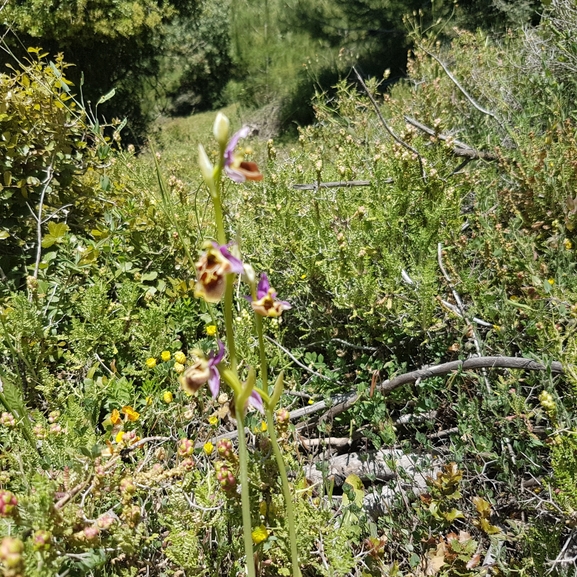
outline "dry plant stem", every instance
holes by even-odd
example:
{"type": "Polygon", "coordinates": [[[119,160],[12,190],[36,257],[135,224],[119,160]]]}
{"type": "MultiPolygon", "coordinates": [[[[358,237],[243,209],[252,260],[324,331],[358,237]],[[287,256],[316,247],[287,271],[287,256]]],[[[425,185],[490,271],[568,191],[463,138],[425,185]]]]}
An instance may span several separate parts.
{"type": "Polygon", "coordinates": [[[308,372],[324,380],[333,381],[332,379],[312,370],[297,359],[284,347],[278,343],[278,342],[266,335],[264,336],[268,341],[274,344],[289,356],[293,362],[308,372]]]}
{"type": "MultiPolygon", "coordinates": [[[[296,190],[316,190],[319,188],[338,188],[361,187],[371,186],[371,181],[365,180],[360,180],[358,181],[344,181],[326,182],[322,182],[311,184],[293,184],[292,188],[296,190]]],[[[391,177],[379,182],[385,184],[389,184],[395,182],[391,177]]]]}
{"type": "Polygon", "coordinates": [[[454,76],[448,69],[444,63],[436,56],[427,50],[422,46],[418,44],[418,48],[436,61],[442,68],[446,74],[449,78],[471,104],[475,108],[479,111],[493,118],[501,125],[499,118],[495,114],[479,105],[467,92],[454,76]]]}
{"type": "Polygon", "coordinates": [[[46,176],[43,182],[43,186],[39,202],[38,212],[37,216],[33,213],[33,216],[37,222],[37,247],[36,258],[33,276],[36,280],[38,274],[41,257],[42,241],[42,213],[45,196],[53,176],[53,168],[52,163],[46,168],[46,176]]]}
{"type": "MultiPolygon", "coordinates": [[[[482,350],[480,340],[473,324],[469,319],[466,313],[466,311],[459,294],[454,287],[451,279],[446,271],[443,262],[443,256],[442,243],[438,243],[438,262],[440,269],[452,292],[458,308],[462,317],[471,331],[477,354],[480,358],[482,355],[482,350]]],[[[491,393],[491,387],[485,371],[483,368],[483,380],[488,393],[491,393]]]]}
{"type": "Polygon", "coordinates": [[[393,131],[385,120],[374,98],[368,89],[362,78],[354,66],[353,69],[360,83],[373,105],[378,117],[385,129],[396,142],[417,156],[420,166],[422,179],[426,182],[426,175],[421,155],[417,150],[405,142],[393,131]]]}
{"type": "MultiPolygon", "coordinates": [[[[57,510],[61,509],[81,491],[91,483],[93,475],[91,473],[89,479],[78,484],[65,494],[53,507],[57,510]]],[[[144,438],[128,447],[127,448],[128,451],[132,451],[151,441],[161,441],[165,442],[174,439],[171,437],[153,436],[144,438]]],[[[121,457],[117,456],[112,458],[109,462],[104,465],[104,470],[107,471],[117,464],[121,457]]]]}

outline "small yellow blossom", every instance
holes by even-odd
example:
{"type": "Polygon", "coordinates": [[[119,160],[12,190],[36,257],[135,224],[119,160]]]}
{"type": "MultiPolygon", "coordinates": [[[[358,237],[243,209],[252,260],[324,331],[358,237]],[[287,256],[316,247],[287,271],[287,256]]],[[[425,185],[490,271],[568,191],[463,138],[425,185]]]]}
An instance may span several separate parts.
{"type": "Polygon", "coordinates": [[[555,284],[555,280],[553,278],[549,278],[547,282],[552,286],[555,284]]]}
{"type": "Polygon", "coordinates": [[[217,328],[216,325],[208,325],[205,330],[207,335],[210,336],[215,336],[217,332],[217,328]]]}
{"type": "Polygon", "coordinates": [[[209,441],[204,444],[203,449],[206,455],[211,455],[214,449],[214,448],[213,444],[209,441]]]}
{"type": "Polygon", "coordinates": [[[112,425],[116,425],[120,423],[121,421],[121,417],[119,411],[116,409],[114,409],[111,414],[110,420],[112,424],[112,425]]]}
{"type": "Polygon", "coordinates": [[[186,356],[182,351],[178,351],[174,354],[174,358],[176,362],[184,365],[186,362],[186,356]]]}
{"type": "Polygon", "coordinates": [[[264,541],[268,538],[269,534],[265,526],[261,525],[255,529],[251,534],[253,542],[257,545],[264,541]]]}
{"type": "Polygon", "coordinates": [[[171,355],[170,351],[166,350],[164,351],[162,351],[161,356],[162,361],[166,362],[170,360],[171,359],[171,355]]]}
{"type": "Polygon", "coordinates": [[[268,430],[268,426],[266,422],[264,421],[263,420],[260,424],[259,428],[259,432],[265,432],[268,430]]]}
{"type": "Polygon", "coordinates": [[[149,406],[153,404],[153,397],[151,396],[147,396],[145,400],[146,405],[149,406]]]}
{"type": "Polygon", "coordinates": [[[312,398],[308,400],[308,404],[310,405],[314,404],[314,400],[312,398]]]}
{"type": "Polygon", "coordinates": [[[209,417],[208,421],[211,426],[216,426],[218,423],[218,417],[214,415],[210,417],[209,417]]]}
{"type": "Polygon", "coordinates": [[[303,280],[307,278],[307,274],[306,273],[301,275],[301,279],[303,280]]]}
{"type": "Polygon", "coordinates": [[[572,246],[572,244],[570,240],[566,238],[563,243],[566,250],[571,250],[572,246]]]}
{"type": "Polygon", "coordinates": [[[122,411],[126,416],[128,420],[133,422],[138,420],[139,416],[140,416],[138,412],[134,410],[131,406],[123,406],[122,411]]]}
{"type": "Polygon", "coordinates": [[[173,402],[173,393],[170,391],[165,391],[162,396],[163,400],[166,404],[171,404],[169,403],[173,402]]]}
{"type": "Polygon", "coordinates": [[[146,366],[150,369],[154,369],[152,368],[156,367],[157,362],[155,358],[153,357],[151,357],[146,360],[146,366]]]}
{"type": "Polygon", "coordinates": [[[116,443],[120,443],[122,440],[125,434],[124,431],[119,431],[116,436],[115,439],[116,443]]]}
{"type": "Polygon", "coordinates": [[[173,367],[177,374],[179,374],[183,373],[185,369],[184,365],[178,362],[175,362],[173,367]]]}

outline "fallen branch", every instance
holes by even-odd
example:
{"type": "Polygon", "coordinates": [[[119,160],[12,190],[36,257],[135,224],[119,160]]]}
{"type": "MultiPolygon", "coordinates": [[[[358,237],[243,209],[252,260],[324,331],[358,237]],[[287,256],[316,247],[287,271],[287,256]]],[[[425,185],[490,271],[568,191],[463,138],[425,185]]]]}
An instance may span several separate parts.
{"type": "MultiPolygon", "coordinates": [[[[371,185],[371,181],[365,180],[361,180],[357,181],[344,181],[326,182],[322,182],[310,184],[293,184],[292,188],[296,190],[315,190],[319,188],[335,188],[358,187],[365,187],[371,185]]],[[[385,183],[392,183],[394,179],[386,179],[385,183]]]]}
{"type": "MultiPolygon", "coordinates": [[[[412,383],[418,380],[432,377],[445,375],[456,371],[477,370],[487,368],[504,368],[537,371],[544,371],[549,368],[552,373],[562,374],[565,372],[561,363],[556,361],[547,366],[531,359],[519,357],[475,357],[464,360],[454,361],[409,372],[384,381],[375,388],[384,394],[389,392],[405,384],[412,383]]],[[[321,421],[331,418],[349,409],[360,397],[356,392],[348,395],[344,395],[321,417],[321,421]]],[[[324,406],[317,409],[323,410],[324,406]]],[[[312,409],[314,405],[307,408],[312,409]]]]}
{"type": "Polygon", "coordinates": [[[469,159],[480,159],[490,161],[498,160],[498,156],[496,154],[489,152],[477,150],[466,144],[458,140],[454,139],[450,136],[438,133],[433,129],[410,117],[404,115],[405,121],[429,135],[443,141],[452,140],[454,147],[452,151],[455,156],[462,157],[469,159]]]}
{"type": "MultiPolygon", "coordinates": [[[[544,371],[549,368],[554,374],[564,374],[565,370],[560,362],[552,361],[550,365],[544,365],[534,360],[520,357],[475,357],[464,360],[454,361],[409,372],[384,381],[375,388],[385,394],[405,384],[432,377],[445,375],[456,371],[469,370],[476,370],[486,368],[502,368],[537,371],[544,371]]],[[[324,410],[328,408],[330,409],[320,417],[320,422],[334,417],[349,409],[362,396],[356,393],[337,395],[328,402],[324,400],[290,412],[290,420],[295,421],[301,418],[324,410]]],[[[214,444],[223,438],[234,439],[238,436],[237,431],[233,430],[208,439],[214,444]]],[[[297,431],[307,427],[309,423],[302,423],[297,426],[297,431]]],[[[203,448],[204,442],[196,442],[195,449],[203,448]]],[[[404,424],[403,416],[396,424],[404,424]]],[[[249,429],[245,428],[245,433],[250,433],[249,429]]]]}

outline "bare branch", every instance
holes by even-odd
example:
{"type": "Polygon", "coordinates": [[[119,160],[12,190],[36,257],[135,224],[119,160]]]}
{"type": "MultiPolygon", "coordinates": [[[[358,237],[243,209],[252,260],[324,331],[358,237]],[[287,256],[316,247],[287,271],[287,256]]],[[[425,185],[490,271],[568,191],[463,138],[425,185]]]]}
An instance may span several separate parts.
{"type": "Polygon", "coordinates": [[[443,141],[452,140],[454,147],[452,151],[453,154],[458,157],[463,157],[470,160],[479,159],[490,161],[496,160],[499,158],[496,154],[484,151],[479,151],[464,143],[458,140],[454,139],[449,135],[438,133],[433,129],[410,117],[404,115],[405,121],[429,135],[443,141]]]}
{"type": "Polygon", "coordinates": [[[424,181],[426,181],[426,175],[421,155],[418,151],[400,138],[390,127],[384,118],[374,98],[368,89],[361,76],[355,67],[352,67],[360,83],[373,105],[378,117],[385,129],[394,140],[399,144],[416,155],[419,161],[421,171],[421,175],[424,181]]]}

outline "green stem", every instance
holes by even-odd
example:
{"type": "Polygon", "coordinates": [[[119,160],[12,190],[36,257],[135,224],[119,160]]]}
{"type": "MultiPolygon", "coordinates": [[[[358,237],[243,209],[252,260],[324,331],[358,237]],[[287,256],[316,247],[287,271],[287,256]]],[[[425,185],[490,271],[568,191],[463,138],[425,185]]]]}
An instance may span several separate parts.
{"type": "MultiPolygon", "coordinates": [[[[226,335],[227,346],[230,365],[232,370],[236,373],[237,366],[233,322],[233,314],[234,282],[233,275],[226,275],[226,285],[224,301],[224,311],[226,335]]],[[[224,224],[224,217],[222,207],[220,189],[220,179],[221,171],[217,170],[215,176],[215,193],[213,196],[213,200],[217,233],[217,242],[221,245],[226,245],[227,242],[224,224]]]]}
{"type": "Polygon", "coordinates": [[[266,412],[267,426],[273,451],[280,474],[284,499],[285,501],[287,521],[289,533],[291,555],[292,571],[293,577],[301,577],[301,574],[298,557],[298,551],[296,535],[296,529],[292,497],[285,465],[276,434],[275,425],[273,417],[273,410],[267,408],[266,412]]]}
{"type": "MultiPolygon", "coordinates": [[[[268,366],[265,348],[263,332],[263,328],[262,317],[255,313],[255,321],[258,338],[259,342],[260,360],[260,368],[262,385],[262,389],[268,394],[268,366]]],[[[257,294],[253,295],[253,300],[256,300],[256,295],[257,294]]],[[[270,410],[274,410],[273,406],[270,410]]]]}
{"type": "MultiPolygon", "coordinates": [[[[298,550],[296,536],[296,530],[291,490],[289,484],[284,461],[277,438],[273,414],[275,406],[266,406],[266,417],[270,440],[281,479],[283,494],[285,502],[289,535],[291,555],[292,571],[293,577],[301,577],[300,568],[298,558],[298,550]]],[[[255,313],[255,321],[259,342],[262,388],[268,395],[268,367],[264,341],[262,317],[255,313]]]]}
{"type": "Polygon", "coordinates": [[[244,545],[245,549],[247,570],[248,577],[256,577],[254,562],[252,535],[252,524],[250,506],[250,495],[248,475],[248,453],[244,428],[244,407],[238,406],[237,402],[236,412],[239,446],[239,458],[241,493],[241,499],[243,526],[244,545]]]}

